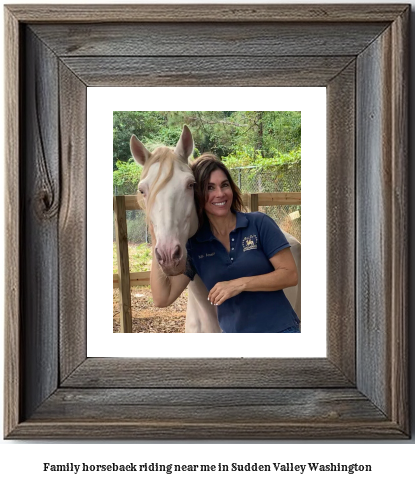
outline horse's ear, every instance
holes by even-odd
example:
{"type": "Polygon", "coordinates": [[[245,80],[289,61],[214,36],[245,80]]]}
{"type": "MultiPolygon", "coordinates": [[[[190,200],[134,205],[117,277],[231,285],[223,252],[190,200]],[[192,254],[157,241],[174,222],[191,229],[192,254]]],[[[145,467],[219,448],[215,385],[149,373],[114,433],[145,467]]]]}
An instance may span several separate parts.
{"type": "Polygon", "coordinates": [[[185,125],[184,125],[182,133],[174,152],[180,157],[187,161],[189,157],[193,152],[194,148],[193,138],[189,128],[185,125]]]}
{"type": "Polygon", "coordinates": [[[138,139],[135,135],[132,135],[131,139],[130,140],[130,146],[131,152],[135,161],[139,164],[143,166],[148,159],[152,155],[138,139]]]}

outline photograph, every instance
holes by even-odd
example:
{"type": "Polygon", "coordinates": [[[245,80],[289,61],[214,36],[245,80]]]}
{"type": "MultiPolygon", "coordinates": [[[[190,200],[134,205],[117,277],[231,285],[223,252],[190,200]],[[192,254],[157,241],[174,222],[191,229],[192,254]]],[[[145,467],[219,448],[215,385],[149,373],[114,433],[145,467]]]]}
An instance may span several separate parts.
{"type": "Polygon", "coordinates": [[[87,351],[90,356],[123,357],[299,357],[323,357],[327,356],[326,329],[326,220],[327,169],[326,164],[327,96],[325,87],[199,87],[89,87],[87,94],[87,275],[94,278],[87,280],[87,351]],[[109,261],[112,257],[113,269],[112,287],[109,278],[109,261]],[[314,273],[315,262],[319,263],[319,274],[314,273]],[[102,201],[103,192],[113,198],[102,201]],[[223,180],[209,182],[215,175],[223,180]],[[315,323],[315,313],[322,319],[315,323]]]}
{"type": "Polygon", "coordinates": [[[128,332],[247,333],[300,332],[301,298],[301,111],[236,111],[138,112],[114,111],[113,189],[114,207],[113,267],[114,271],[114,332],[128,332]],[[118,274],[125,258],[130,274],[121,281],[118,274]],[[117,208],[120,197],[124,197],[124,211],[117,208]],[[126,233],[127,243],[121,241],[126,233]]]}

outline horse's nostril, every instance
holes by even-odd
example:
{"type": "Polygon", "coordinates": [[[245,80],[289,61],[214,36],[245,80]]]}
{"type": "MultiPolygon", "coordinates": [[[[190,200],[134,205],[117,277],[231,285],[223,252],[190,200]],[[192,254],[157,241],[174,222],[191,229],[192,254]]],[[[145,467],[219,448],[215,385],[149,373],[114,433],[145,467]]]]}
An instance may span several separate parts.
{"type": "Polygon", "coordinates": [[[159,252],[157,248],[155,248],[155,253],[157,261],[161,264],[163,263],[163,259],[159,252]]]}
{"type": "Polygon", "coordinates": [[[181,256],[181,249],[180,245],[176,245],[176,246],[172,255],[173,260],[180,260],[181,256]]]}

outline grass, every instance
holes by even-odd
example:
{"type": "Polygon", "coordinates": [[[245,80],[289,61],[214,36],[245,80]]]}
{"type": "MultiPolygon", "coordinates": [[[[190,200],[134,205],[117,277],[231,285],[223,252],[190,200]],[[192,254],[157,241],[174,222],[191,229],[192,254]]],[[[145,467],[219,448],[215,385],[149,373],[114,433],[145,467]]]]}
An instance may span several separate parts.
{"type": "MultiPolygon", "coordinates": [[[[162,309],[154,307],[153,299],[151,293],[150,286],[131,287],[131,302],[132,322],[133,332],[138,333],[185,333],[185,328],[186,312],[188,296],[188,292],[186,289],[179,298],[171,305],[162,309]]],[[[129,251],[130,272],[148,271],[150,269],[152,254],[150,245],[144,243],[139,245],[130,243],[128,247],[129,251]]],[[[113,332],[120,332],[120,296],[119,289],[113,289],[113,332]]],[[[116,244],[113,242],[113,273],[118,273],[116,244]]]]}
{"type": "MultiPolygon", "coordinates": [[[[152,258],[151,249],[151,245],[144,243],[138,245],[134,244],[128,244],[129,254],[130,272],[136,272],[149,271],[152,258]]],[[[113,246],[113,274],[118,273],[117,252],[116,248],[116,244],[114,241],[113,246]]]]}

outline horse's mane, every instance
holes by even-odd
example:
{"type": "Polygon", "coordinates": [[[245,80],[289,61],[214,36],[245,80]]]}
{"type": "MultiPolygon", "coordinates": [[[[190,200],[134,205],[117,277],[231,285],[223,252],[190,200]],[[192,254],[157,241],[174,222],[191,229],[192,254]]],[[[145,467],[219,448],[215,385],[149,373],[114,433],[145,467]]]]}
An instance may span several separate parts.
{"type": "Polygon", "coordinates": [[[165,146],[163,146],[155,149],[148,160],[145,162],[140,180],[144,179],[148,174],[150,168],[154,163],[158,162],[160,163],[158,171],[153,183],[149,189],[149,197],[145,206],[144,203],[144,199],[141,193],[138,193],[137,200],[141,208],[146,209],[146,214],[147,224],[149,224],[149,216],[151,213],[151,209],[155,199],[160,190],[166,186],[173,176],[174,170],[174,162],[176,159],[173,149],[165,146]]]}

